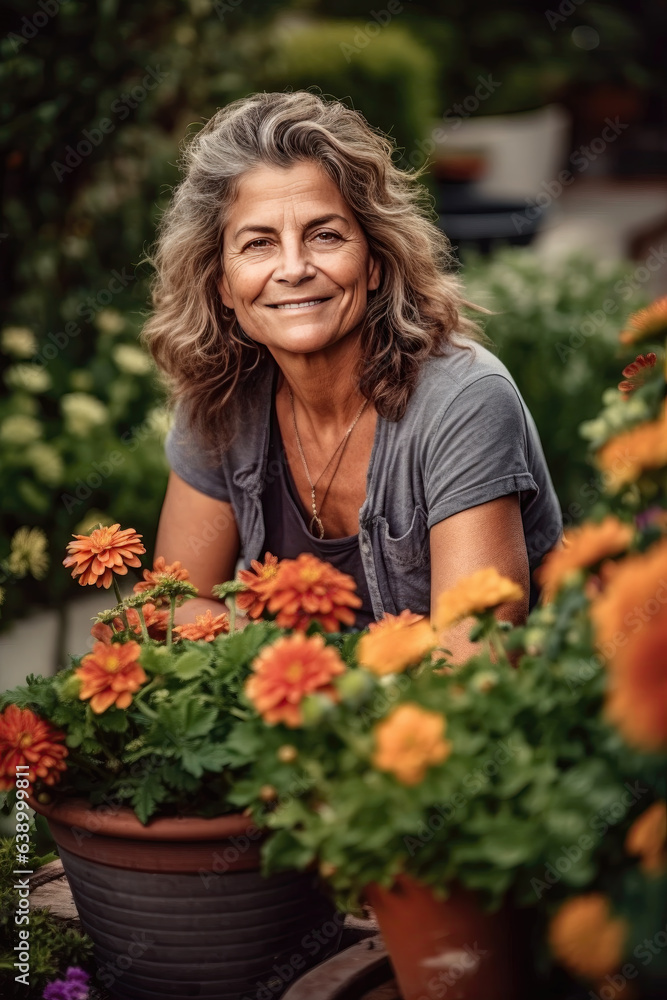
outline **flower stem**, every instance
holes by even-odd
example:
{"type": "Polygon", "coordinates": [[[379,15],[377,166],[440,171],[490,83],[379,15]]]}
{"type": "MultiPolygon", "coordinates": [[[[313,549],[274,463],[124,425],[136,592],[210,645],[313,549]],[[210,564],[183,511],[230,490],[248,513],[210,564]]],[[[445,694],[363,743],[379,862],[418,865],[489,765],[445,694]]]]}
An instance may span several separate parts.
{"type": "Polygon", "coordinates": [[[168,649],[172,646],[172,636],[176,606],[176,597],[172,595],[170,598],[170,608],[168,624],[166,636],[166,645],[168,649]]]}
{"type": "Polygon", "coordinates": [[[506,660],[506,652],[498,631],[494,628],[492,629],[487,637],[490,657],[492,661],[499,662],[506,660]]]}
{"type": "Polygon", "coordinates": [[[142,633],[142,637],[144,641],[148,641],[149,637],[144,615],[142,607],[137,607],[137,611],[139,619],[141,629],[142,633]]]}
{"type": "Polygon", "coordinates": [[[235,630],[236,620],[236,600],[235,595],[231,594],[230,597],[231,598],[230,603],[228,603],[229,629],[229,633],[233,634],[235,630]]]}
{"type": "MultiPolygon", "coordinates": [[[[119,586],[115,575],[112,574],[113,585],[116,598],[119,606],[123,604],[123,599],[121,595],[119,586]]],[[[129,633],[130,627],[125,608],[123,608],[121,612],[121,616],[125,626],[125,628],[129,633]]]]}

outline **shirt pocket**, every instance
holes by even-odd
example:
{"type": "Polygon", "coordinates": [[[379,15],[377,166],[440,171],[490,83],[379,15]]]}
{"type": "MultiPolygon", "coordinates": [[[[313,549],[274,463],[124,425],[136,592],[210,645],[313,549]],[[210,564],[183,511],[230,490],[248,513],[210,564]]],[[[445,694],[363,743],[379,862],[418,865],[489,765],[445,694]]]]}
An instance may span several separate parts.
{"type": "Polygon", "coordinates": [[[416,505],[409,528],[402,534],[394,535],[386,518],[378,517],[376,522],[377,542],[378,581],[385,611],[396,614],[405,609],[428,615],[430,611],[430,560],[429,531],[427,525],[427,513],[421,506],[416,505]]]}

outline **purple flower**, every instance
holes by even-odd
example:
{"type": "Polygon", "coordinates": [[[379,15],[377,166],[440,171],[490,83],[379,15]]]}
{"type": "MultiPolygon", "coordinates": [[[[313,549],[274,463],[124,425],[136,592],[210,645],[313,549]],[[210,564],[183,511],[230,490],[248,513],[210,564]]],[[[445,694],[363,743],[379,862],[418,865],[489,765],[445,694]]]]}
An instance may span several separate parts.
{"type": "Polygon", "coordinates": [[[88,1000],[89,996],[88,987],[89,974],[79,967],[69,967],[66,972],[66,978],[62,980],[56,980],[46,986],[43,995],[43,1000],[88,1000]]]}

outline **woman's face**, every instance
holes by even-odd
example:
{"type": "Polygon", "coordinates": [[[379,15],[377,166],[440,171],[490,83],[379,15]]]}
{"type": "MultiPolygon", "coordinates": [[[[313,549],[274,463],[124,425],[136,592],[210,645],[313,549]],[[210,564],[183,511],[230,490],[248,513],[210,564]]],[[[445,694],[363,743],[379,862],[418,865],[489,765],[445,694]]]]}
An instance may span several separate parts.
{"type": "Polygon", "coordinates": [[[366,238],[354,215],[335,184],[316,162],[304,161],[287,168],[260,165],[242,176],[223,236],[223,276],[220,287],[223,303],[234,310],[242,329],[252,339],[267,346],[278,360],[281,352],[308,353],[325,349],[359,328],[365,313],[368,291],[379,287],[380,268],[370,255],[366,238]]]}

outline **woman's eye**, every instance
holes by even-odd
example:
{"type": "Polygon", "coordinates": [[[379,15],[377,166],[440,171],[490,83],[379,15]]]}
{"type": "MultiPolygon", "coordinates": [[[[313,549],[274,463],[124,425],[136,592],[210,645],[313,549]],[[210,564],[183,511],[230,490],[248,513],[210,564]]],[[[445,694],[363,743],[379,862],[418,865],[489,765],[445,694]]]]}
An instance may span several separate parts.
{"type": "Polygon", "coordinates": [[[246,249],[263,248],[267,245],[269,241],[264,238],[259,238],[254,240],[247,244],[246,249]]]}
{"type": "Polygon", "coordinates": [[[314,238],[324,243],[331,243],[336,241],[340,239],[339,234],[329,231],[325,231],[316,234],[314,238]]]}

